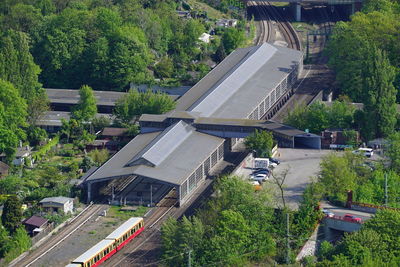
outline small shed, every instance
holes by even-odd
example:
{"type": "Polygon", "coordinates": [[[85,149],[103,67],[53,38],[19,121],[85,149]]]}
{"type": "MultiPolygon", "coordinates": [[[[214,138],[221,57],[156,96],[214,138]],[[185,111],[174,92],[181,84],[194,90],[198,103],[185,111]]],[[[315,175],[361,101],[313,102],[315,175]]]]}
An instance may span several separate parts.
{"type": "Polygon", "coordinates": [[[46,228],[48,224],[48,220],[44,218],[37,216],[34,215],[27,219],[22,222],[26,229],[29,234],[34,235],[38,234],[46,228]]]}
{"type": "Polygon", "coordinates": [[[40,204],[45,211],[54,212],[58,212],[62,211],[65,213],[72,213],[73,211],[73,198],[64,197],[60,196],[61,197],[52,197],[44,198],[44,199],[40,201],[40,204]]]}

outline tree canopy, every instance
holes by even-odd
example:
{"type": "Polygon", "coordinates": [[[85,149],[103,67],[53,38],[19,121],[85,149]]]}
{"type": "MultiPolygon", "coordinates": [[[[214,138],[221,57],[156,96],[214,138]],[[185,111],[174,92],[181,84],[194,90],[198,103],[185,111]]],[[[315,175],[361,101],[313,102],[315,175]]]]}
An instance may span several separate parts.
{"type": "Polygon", "coordinates": [[[246,137],[245,142],[246,148],[251,150],[255,150],[257,154],[257,157],[270,157],[271,153],[274,143],[273,137],[271,132],[267,131],[260,131],[256,130],[254,133],[246,137]]]}
{"type": "Polygon", "coordinates": [[[174,109],[176,104],[171,97],[164,93],[157,92],[155,93],[149,90],[143,93],[139,92],[135,89],[129,91],[128,95],[118,100],[115,107],[114,114],[117,120],[120,124],[127,125],[134,119],[138,117],[143,114],[162,114],[174,109]]]}
{"type": "Polygon", "coordinates": [[[4,205],[3,211],[1,219],[2,221],[2,225],[10,232],[14,233],[19,226],[21,225],[22,215],[22,203],[18,198],[17,196],[13,195],[6,200],[6,201],[4,205]]]}
{"type": "Polygon", "coordinates": [[[20,95],[17,89],[10,83],[4,81],[0,79],[0,151],[5,153],[9,160],[11,160],[15,152],[15,150],[18,145],[20,140],[24,140],[26,137],[24,130],[22,128],[26,126],[27,107],[26,102],[20,95]]]}
{"type": "Polygon", "coordinates": [[[87,122],[92,120],[95,116],[97,113],[97,102],[93,92],[92,88],[86,85],[85,85],[80,88],[79,92],[80,98],[77,105],[74,110],[72,114],[73,118],[87,122]]]}

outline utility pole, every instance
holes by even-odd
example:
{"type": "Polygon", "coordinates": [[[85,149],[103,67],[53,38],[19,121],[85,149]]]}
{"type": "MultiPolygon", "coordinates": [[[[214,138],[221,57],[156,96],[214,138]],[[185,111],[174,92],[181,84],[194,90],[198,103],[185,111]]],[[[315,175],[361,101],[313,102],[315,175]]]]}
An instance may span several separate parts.
{"type": "Polygon", "coordinates": [[[387,208],[388,204],[388,186],[387,181],[388,183],[387,178],[388,180],[387,175],[387,173],[384,174],[385,180],[385,205],[387,208]]]}
{"type": "Polygon", "coordinates": [[[286,213],[286,226],[287,230],[286,228],[287,234],[286,232],[287,244],[287,251],[286,260],[286,264],[289,264],[290,262],[290,248],[289,231],[289,213],[286,213]]]}
{"type": "Polygon", "coordinates": [[[150,206],[151,208],[153,204],[152,195],[152,184],[150,184],[150,206]]]}
{"type": "Polygon", "coordinates": [[[189,248],[187,252],[188,254],[188,259],[187,266],[190,267],[191,267],[191,254],[192,250],[190,249],[189,248]]]}

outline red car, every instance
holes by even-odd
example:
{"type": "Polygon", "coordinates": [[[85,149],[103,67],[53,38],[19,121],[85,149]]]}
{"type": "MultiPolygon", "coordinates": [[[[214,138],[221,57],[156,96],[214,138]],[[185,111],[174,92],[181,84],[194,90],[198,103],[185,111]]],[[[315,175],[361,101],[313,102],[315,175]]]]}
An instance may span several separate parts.
{"type": "Polygon", "coordinates": [[[351,214],[345,214],[343,217],[343,218],[345,221],[354,222],[361,223],[362,219],[351,214]]]}

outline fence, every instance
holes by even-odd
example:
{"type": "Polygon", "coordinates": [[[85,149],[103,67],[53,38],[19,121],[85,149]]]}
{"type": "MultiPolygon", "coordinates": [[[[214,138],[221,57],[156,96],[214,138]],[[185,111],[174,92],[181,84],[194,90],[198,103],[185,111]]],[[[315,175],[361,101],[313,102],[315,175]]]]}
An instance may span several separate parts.
{"type": "Polygon", "coordinates": [[[55,225],[55,223],[53,222],[49,224],[47,224],[49,225],[45,228],[39,233],[31,238],[32,245],[36,244],[39,241],[43,238],[54,229],[55,225]]]}

